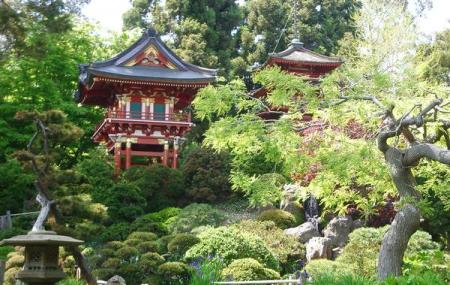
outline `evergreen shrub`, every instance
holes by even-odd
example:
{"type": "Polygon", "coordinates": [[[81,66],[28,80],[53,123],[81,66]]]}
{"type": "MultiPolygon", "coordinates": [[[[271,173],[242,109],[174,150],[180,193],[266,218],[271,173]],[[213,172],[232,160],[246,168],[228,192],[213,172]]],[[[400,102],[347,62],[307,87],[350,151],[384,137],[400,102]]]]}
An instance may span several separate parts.
{"type": "Polygon", "coordinates": [[[272,269],[266,268],[260,263],[256,260],[252,258],[244,258],[235,260],[225,268],[223,269],[222,274],[222,279],[227,280],[244,281],[267,280],[280,279],[280,274],[272,269]]]}
{"type": "Polygon", "coordinates": [[[175,257],[183,257],[186,251],[194,245],[200,242],[199,238],[191,234],[181,233],[183,234],[179,234],[175,235],[173,239],[169,242],[167,247],[169,252],[170,253],[175,257]]]}
{"type": "Polygon", "coordinates": [[[291,213],[278,209],[270,209],[264,211],[259,215],[257,219],[260,221],[273,221],[278,227],[282,229],[285,229],[296,226],[296,218],[291,213]]]}
{"type": "Polygon", "coordinates": [[[262,239],[270,250],[277,258],[280,264],[282,274],[283,273],[289,273],[297,270],[299,260],[305,260],[305,247],[295,237],[284,234],[283,230],[276,226],[274,222],[270,221],[260,221],[246,220],[230,226],[243,232],[257,236],[262,239]]]}
{"type": "Polygon", "coordinates": [[[193,270],[187,264],[180,262],[166,262],[158,267],[158,272],[164,282],[167,284],[173,283],[178,284],[185,284],[189,278],[191,270],[193,270]]]}
{"type": "Polygon", "coordinates": [[[207,204],[200,204],[194,203],[189,205],[183,209],[181,211],[169,228],[172,233],[178,233],[189,232],[193,229],[200,226],[206,225],[217,226],[224,222],[225,218],[224,214],[220,211],[207,204]]]}
{"type": "Polygon", "coordinates": [[[224,265],[230,264],[233,260],[245,258],[253,258],[265,266],[272,269],[278,270],[279,264],[275,256],[270,250],[263,240],[255,235],[239,231],[238,229],[230,227],[220,227],[213,229],[207,230],[199,234],[200,242],[192,247],[186,252],[185,257],[188,261],[192,261],[213,256],[222,259],[224,265]]]}

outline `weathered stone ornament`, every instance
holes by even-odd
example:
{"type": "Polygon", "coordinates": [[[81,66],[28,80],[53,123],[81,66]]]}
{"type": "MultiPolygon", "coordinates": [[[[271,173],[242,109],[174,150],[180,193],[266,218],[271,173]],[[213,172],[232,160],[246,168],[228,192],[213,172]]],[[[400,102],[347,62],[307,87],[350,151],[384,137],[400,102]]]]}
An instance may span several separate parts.
{"type": "Polygon", "coordinates": [[[25,235],[21,235],[6,239],[0,242],[0,245],[25,246],[25,261],[23,269],[17,274],[17,278],[29,285],[52,285],[65,277],[65,274],[58,265],[59,250],[59,246],[74,246],[83,243],[83,241],[64,236],[58,235],[52,231],[32,231],[25,235]]]}

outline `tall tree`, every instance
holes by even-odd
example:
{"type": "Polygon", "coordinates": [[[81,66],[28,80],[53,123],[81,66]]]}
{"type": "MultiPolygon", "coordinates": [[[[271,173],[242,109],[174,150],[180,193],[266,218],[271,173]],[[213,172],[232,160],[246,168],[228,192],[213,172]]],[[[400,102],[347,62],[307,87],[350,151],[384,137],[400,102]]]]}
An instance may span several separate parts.
{"type": "Polygon", "coordinates": [[[250,65],[256,62],[262,63],[267,57],[268,53],[281,51],[286,48],[290,41],[295,37],[299,36],[306,46],[319,52],[328,54],[337,52],[338,47],[337,43],[346,33],[354,31],[353,25],[354,23],[352,16],[359,7],[359,1],[353,0],[314,0],[300,1],[292,0],[288,1],[272,0],[267,1],[259,0],[250,0],[245,3],[246,17],[245,25],[240,27],[241,41],[241,54],[250,65]],[[298,30],[299,35],[296,34],[298,30]]]}
{"type": "Polygon", "coordinates": [[[173,0],[165,1],[147,1],[135,0],[132,2],[133,6],[124,16],[124,23],[126,28],[132,28],[136,27],[147,28],[152,25],[162,34],[170,34],[175,35],[173,45],[176,48],[184,55],[190,54],[189,59],[198,64],[205,64],[210,67],[216,66],[228,69],[230,60],[235,53],[235,37],[233,32],[238,26],[242,18],[241,10],[236,1],[231,0],[209,1],[211,0],[177,1],[173,0]],[[193,28],[194,34],[190,29],[193,28]]]}

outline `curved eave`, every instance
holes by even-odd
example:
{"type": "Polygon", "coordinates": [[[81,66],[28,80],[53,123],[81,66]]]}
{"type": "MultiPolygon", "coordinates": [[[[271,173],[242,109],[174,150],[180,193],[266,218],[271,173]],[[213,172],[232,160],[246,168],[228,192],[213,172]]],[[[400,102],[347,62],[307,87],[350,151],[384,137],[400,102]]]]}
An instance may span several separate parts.
{"type": "Polygon", "coordinates": [[[264,65],[269,65],[273,63],[284,63],[292,65],[314,66],[333,67],[335,68],[340,66],[343,62],[343,61],[322,62],[310,61],[302,61],[292,60],[276,57],[271,56],[268,60],[264,65]]]}
{"type": "Polygon", "coordinates": [[[187,80],[183,81],[179,80],[172,80],[165,78],[154,78],[145,80],[133,78],[113,77],[104,76],[100,76],[93,79],[94,83],[99,81],[119,83],[129,84],[144,85],[170,86],[196,87],[206,86],[207,85],[214,81],[214,79],[210,80],[187,80]]]}

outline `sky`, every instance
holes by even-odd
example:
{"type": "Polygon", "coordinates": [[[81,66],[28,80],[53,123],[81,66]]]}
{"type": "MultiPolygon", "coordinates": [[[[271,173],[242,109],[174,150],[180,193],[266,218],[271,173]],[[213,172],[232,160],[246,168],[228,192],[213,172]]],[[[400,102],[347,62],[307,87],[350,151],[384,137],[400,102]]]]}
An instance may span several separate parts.
{"type": "MultiPolygon", "coordinates": [[[[131,8],[130,0],[91,0],[91,2],[83,8],[82,12],[86,17],[95,22],[98,22],[103,31],[103,32],[112,31],[120,31],[122,28],[122,14],[130,8],[131,8]]],[[[432,37],[435,33],[450,27],[450,0],[433,0],[433,8],[427,12],[425,16],[419,19],[418,23],[420,31],[424,33],[427,36],[432,37]]]]}

